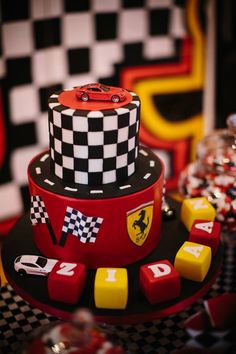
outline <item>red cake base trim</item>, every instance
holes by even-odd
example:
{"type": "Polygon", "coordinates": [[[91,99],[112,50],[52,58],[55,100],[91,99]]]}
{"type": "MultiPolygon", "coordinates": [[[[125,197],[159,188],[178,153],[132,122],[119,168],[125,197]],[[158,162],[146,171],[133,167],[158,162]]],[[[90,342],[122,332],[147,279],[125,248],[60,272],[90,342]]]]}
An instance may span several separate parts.
{"type": "MultiPolygon", "coordinates": [[[[135,262],[150,253],[157,245],[160,239],[161,215],[162,187],[163,179],[163,173],[161,178],[152,185],[146,189],[126,196],[104,199],[97,199],[93,200],[89,199],[77,199],[55,194],[38,186],[29,175],[29,184],[31,195],[36,196],[40,196],[44,202],[49,219],[58,244],[54,244],[47,223],[38,223],[32,226],[34,235],[35,243],[40,251],[47,257],[73,262],[80,262],[85,264],[89,268],[94,268],[106,266],[118,267],[135,262]],[[102,218],[103,220],[95,241],[84,243],[76,236],[70,233],[67,234],[66,239],[63,245],[60,244],[62,237],[62,229],[67,207],[77,210],[88,217],[92,216],[102,218]],[[149,220],[151,227],[144,240],[139,242],[135,239],[135,235],[130,235],[127,230],[129,221],[129,212],[133,212],[137,209],[136,220],[140,219],[139,213],[146,208],[152,209],[152,215],[149,213],[149,220]]],[[[137,225],[137,231],[140,231],[137,225]]]]}

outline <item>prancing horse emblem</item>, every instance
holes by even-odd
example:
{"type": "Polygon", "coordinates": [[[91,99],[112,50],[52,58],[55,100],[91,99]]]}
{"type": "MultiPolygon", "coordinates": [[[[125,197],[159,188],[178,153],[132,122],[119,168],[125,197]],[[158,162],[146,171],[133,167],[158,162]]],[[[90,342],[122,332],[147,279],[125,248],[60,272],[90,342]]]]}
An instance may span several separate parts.
{"type": "Polygon", "coordinates": [[[133,224],[133,228],[136,229],[137,227],[141,230],[140,231],[137,235],[137,236],[142,235],[143,235],[146,228],[148,227],[149,223],[149,217],[147,217],[147,223],[144,222],[145,217],[146,213],[146,212],[143,208],[138,215],[141,217],[139,219],[134,221],[133,224]]]}
{"type": "Polygon", "coordinates": [[[152,224],[153,212],[153,201],[140,205],[136,208],[132,210],[127,213],[127,228],[130,239],[137,245],[140,246],[144,243],[147,238],[152,224]]]}

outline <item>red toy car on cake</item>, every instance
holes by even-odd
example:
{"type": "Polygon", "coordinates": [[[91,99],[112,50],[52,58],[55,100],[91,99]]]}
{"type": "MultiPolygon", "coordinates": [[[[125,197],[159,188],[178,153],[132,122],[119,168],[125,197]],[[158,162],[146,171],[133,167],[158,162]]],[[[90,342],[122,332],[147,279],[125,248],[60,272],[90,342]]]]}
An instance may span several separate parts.
{"type": "Polygon", "coordinates": [[[82,86],[76,87],[76,97],[86,102],[86,101],[91,100],[100,100],[111,101],[115,103],[117,103],[121,101],[124,101],[126,97],[126,90],[123,89],[118,87],[107,86],[99,83],[93,83],[82,86]]]}

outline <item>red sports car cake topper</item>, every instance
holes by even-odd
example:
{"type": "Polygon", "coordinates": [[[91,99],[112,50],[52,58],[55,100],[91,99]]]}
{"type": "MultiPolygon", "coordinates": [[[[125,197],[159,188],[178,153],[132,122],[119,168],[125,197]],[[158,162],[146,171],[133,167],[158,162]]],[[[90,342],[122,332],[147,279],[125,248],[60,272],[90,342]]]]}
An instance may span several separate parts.
{"type": "Polygon", "coordinates": [[[125,100],[127,91],[121,88],[117,87],[108,86],[98,83],[92,83],[82,86],[78,86],[76,89],[76,95],[77,99],[79,99],[83,101],[93,100],[112,101],[113,103],[117,103],[125,100]]]}

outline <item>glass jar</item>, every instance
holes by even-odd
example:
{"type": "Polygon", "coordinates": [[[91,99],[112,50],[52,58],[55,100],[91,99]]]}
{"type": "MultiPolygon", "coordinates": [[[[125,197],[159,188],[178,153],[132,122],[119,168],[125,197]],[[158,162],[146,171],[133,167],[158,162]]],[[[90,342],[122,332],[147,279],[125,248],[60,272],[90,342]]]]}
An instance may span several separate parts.
{"type": "Polygon", "coordinates": [[[23,354],[51,354],[55,353],[60,354],[118,354],[125,354],[125,352],[121,346],[114,343],[109,339],[107,334],[98,327],[95,322],[92,314],[90,310],[81,308],[72,313],[71,317],[68,321],[58,320],[46,326],[43,326],[29,338],[28,342],[24,345],[23,354]]]}
{"type": "Polygon", "coordinates": [[[236,232],[236,114],[228,116],[227,123],[228,129],[217,130],[202,139],[197,146],[197,158],[195,162],[189,164],[185,170],[181,173],[179,181],[179,193],[185,198],[190,198],[202,196],[206,197],[211,204],[216,208],[216,220],[222,223],[223,229],[228,232],[236,232]]]}

